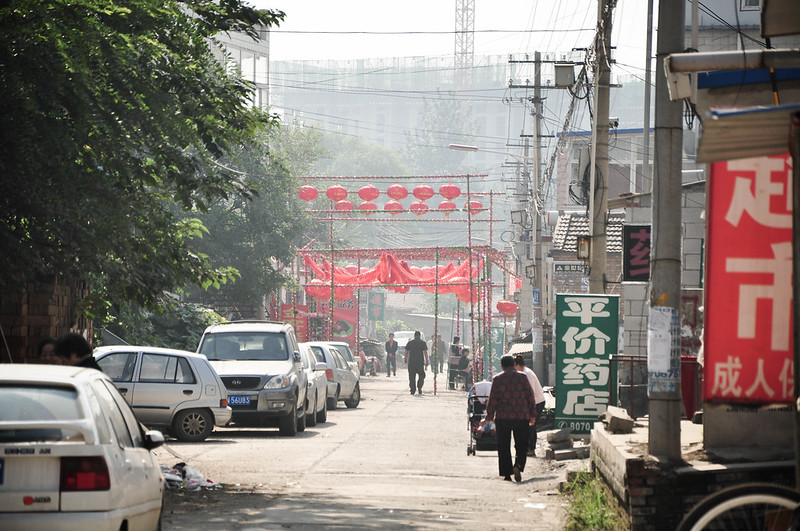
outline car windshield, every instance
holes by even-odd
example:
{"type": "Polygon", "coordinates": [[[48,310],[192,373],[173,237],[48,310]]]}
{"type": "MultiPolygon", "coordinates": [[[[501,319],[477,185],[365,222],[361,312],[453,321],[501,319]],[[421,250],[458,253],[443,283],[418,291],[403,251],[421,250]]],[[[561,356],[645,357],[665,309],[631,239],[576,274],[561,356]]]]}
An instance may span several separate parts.
{"type": "Polygon", "coordinates": [[[205,355],[210,361],[225,360],[289,360],[289,350],[283,333],[258,332],[239,332],[237,333],[222,333],[208,334],[204,339],[200,348],[200,353],[205,355]]]}
{"type": "Polygon", "coordinates": [[[85,418],[79,403],[77,391],[73,387],[50,386],[44,387],[20,385],[0,385],[0,404],[4,404],[0,411],[0,442],[57,441],[76,438],[79,434],[78,430],[63,428],[27,428],[19,423],[23,422],[56,422],[67,423],[85,418]]]}

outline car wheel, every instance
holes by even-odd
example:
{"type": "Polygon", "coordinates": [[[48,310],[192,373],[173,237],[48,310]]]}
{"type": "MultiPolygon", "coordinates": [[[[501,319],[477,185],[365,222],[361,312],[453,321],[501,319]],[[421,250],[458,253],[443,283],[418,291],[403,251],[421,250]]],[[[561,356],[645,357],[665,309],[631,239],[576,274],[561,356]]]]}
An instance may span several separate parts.
{"type": "Polygon", "coordinates": [[[209,411],[201,409],[191,409],[180,411],[174,418],[171,429],[172,433],[178,440],[188,442],[197,442],[205,440],[213,430],[213,417],[209,411]]]}
{"type": "Polygon", "coordinates": [[[337,408],[337,404],[339,396],[339,389],[338,386],[334,396],[332,397],[328,397],[327,402],[328,410],[334,410],[337,408]]]}
{"type": "Polygon", "coordinates": [[[303,408],[296,420],[297,424],[297,432],[301,432],[305,431],[306,427],[306,405],[304,400],[303,404],[303,408]]]}
{"type": "Polygon", "coordinates": [[[323,402],[323,406],[322,410],[317,412],[316,419],[317,423],[323,423],[327,422],[327,418],[328,400],[327,395],[323,402]]]}
{"type": "Polygon", "coordinates": [[[307,426],[312,426],[310,427],[316,426],[317,422],[318,411],[317,404],[317,397],[315,392],[315,396],[313,398],[313,411],[306,416],[306,422],[307,426]]]}
{"type": "Polygon", "coordinates": [[[298,425],[296,411],[296,404],[289,413],[279,418],[279,431],[281,435],[288,436],[295,436],[297,432],[298,425]]]}
{"type": "Polygon", "coordinates": [[[347,408],[355,408],[359,405],[361,396],[360,393],[360,388],[358,383],[356,383],[353,393],[350,399],[347,399],[344,401],[347,408]]]}

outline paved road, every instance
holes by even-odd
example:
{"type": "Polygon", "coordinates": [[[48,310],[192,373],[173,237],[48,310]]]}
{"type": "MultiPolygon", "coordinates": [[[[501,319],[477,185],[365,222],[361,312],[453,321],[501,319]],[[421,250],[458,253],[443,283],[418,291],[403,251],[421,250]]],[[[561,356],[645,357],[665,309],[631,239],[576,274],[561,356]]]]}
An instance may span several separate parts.
{"type": "MultiPolygon", "coordinates": [[[[558,484],[565,479],[567,471],[588,468],[588,461],[552,462],[539,457],[530,459],[521,484],[505,482],[497,475],[496,452],[478,452],[476,456],[468,456],[467,405],[465,391],[441,390],[443,379],[439,378],[439,392],[434,396],[432,374],[427,379],[423,396],[409,394],[405,369],[394,378],[379,376],[362,378],[362,404],[355,409],[340,408],[329,413],[328,421],[292,438],[280,437],[274,429],[228,428],[217,431],[204,443],[194,444],[168,441],[168,447],[177,457],[159,448],[159,458],[164,465],[183,461],[226,488],[221,491],[171,493],[166,504],[163,523],[165,530],[248,529],[388,528],[393,529],[563,529],[565,500],[557,491],[558,484]]],[[[539,456],[544,454],[543,442],[540,438],[539,456]]]]}

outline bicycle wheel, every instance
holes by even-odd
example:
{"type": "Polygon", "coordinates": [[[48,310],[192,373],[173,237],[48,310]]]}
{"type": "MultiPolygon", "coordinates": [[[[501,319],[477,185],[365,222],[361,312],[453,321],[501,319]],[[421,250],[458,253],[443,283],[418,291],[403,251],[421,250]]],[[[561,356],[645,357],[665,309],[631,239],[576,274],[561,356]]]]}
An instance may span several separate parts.
{"type": "Polygon", "coordinates": [[[723,530],[727,531],[748,530],[787,530],[792,528],[793,514],[800,504],[800,492],[781,485],[765,483],[747,483],[721,490],[701,500],[684,518],[678,526],[678,531],[723,530]]]}

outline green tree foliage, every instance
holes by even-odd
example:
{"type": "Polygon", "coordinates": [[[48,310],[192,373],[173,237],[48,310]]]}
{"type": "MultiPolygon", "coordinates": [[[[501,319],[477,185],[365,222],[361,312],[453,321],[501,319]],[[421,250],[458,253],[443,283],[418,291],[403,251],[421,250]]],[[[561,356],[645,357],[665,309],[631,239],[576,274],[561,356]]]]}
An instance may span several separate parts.
{"type": "Polygon", "coordinates": [[[206,257],[190,250],[189,241],[205,232],[200,222],[177,215],[174,207],[203,210],[219,198],[253,195],[247,175],[230,171],[218,162],[232,148],[246,142],[274,119],[248,106],[248,84],[235,74],[231,75],[212,57],[210,38],[221,31],[242,30],[254,36],[253,24],[274,25],[284,18],[282,12],[257,12],[238,0],[197,0],[188,4],[170,0],[132,0],[122,3],[88,0],[69,1],[11,0],[0,5],[0,172],[3,176],[0,186],[0,289],[36,276],[59,274],[74,280],[88,279],[106,300],[127,300],[151,304],[165,291],[190,284],[216,285],[232,277],[232,269],[213,268],[206,257]]]}
{"type": "Polygon", "coordinates": [[[304,211],[308,205],[297,197],[298,176],[308,175],[313,165],[324,152],[319,143],[319,135],[315,130],[294,125],[290,127],[275,128],[261,135],[258,142],[236,151],[237,168],[249,176],[255,195],[251,197],[233,196],[212,206],[207,213],[199,216],[210,232],[201,240],[192,243],[197,252],[208,256],[212,265],[219,267],[229,265],[236,268],[240,277],[235,283],[221,286],[219,294],[231,302],[259,304],[264,295],[275,292],[292,279],[291,270],[284,268],[292,263],[295,248],[304,246],[315,235],[313,221],[304,211]]]}

